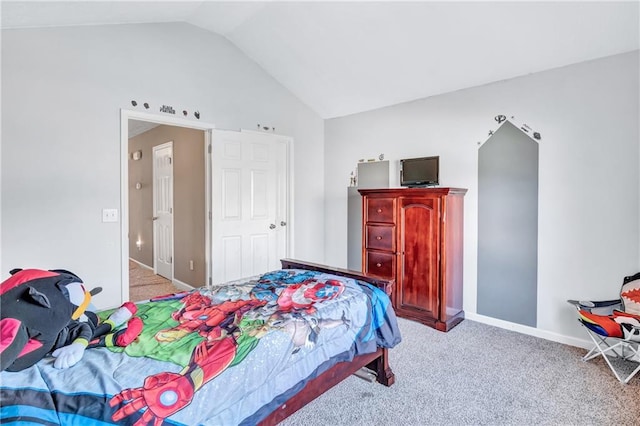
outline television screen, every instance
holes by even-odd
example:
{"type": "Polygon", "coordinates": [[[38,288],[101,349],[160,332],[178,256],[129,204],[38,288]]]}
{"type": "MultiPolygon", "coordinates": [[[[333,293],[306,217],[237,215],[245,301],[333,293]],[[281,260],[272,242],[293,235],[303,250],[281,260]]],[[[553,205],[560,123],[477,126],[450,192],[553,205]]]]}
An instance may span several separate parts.
{"type": "Polygon", "coordinates": [[[415,187],[424,186],[431,186],[439,184],[439,156],[430,156],[432,157],[427,157],[407,159],[400,160],[400,182],[401,186],[415,187]]]}

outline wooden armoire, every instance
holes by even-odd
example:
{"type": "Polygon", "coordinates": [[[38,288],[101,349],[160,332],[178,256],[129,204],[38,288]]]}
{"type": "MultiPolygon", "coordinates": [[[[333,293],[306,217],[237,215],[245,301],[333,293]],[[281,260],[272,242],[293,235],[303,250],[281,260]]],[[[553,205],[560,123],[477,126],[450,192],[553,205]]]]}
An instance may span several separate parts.
{"type": "Polygon", "coordinates": [[[438,187],[434,188],[408,188],[359,190],[363,197],[362,271],[366,274],[395,280],[392,301],[397,316],[418,321],[441,331],[447,331],[464,319],[463,302],[463,200],[467,189],[438,187]]]}

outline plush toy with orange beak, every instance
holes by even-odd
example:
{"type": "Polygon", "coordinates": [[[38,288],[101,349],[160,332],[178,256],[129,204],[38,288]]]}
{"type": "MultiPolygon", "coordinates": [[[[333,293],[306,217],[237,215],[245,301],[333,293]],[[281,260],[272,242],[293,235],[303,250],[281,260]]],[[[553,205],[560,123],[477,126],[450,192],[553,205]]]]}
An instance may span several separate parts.
{"type": "Polygon", "coordinates": [[[1,371],[19,371],[31,366],[49,354],[56,358],[53,365],[57,368],[69,368],[81,359],[86,348],[98,346],[126,346],[138,336],[142,329],[142,320],[133,316],[137,310],[135,304],[128,302],[116,310],[104,322],[99,323],[96,314],[87,310],[92,297],[102,289],[87,291],[79,277],[66,270],[15,269],[11,271],[12,276],[0,284],[0,363],[1,371]],[[119,327],[128,321],[127,327],[114,332],[119,327]]]}

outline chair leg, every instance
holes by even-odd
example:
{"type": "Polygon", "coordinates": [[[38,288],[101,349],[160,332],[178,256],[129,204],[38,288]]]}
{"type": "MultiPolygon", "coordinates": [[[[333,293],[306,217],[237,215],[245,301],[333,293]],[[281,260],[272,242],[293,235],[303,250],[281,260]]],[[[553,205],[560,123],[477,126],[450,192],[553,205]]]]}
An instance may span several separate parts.
{"type": "Polygon", "coordinates": [[[601,344],[607,347],[606,351],[611,349],[611,347],[605,338],[597,334],[593,334],[590,330],[587,329],[588,334],[594,343],[594,347],[582,358],[583,361],[587,361],[602,355],[603,357],[601,344]]]}
{"type": "Polygon", "coordinates": [[[639,371],[640,373],[640,363],[637,368],[623,381],[621,381],[625,384],[627,384],[639,371]]]}
{"type": "Polygon", "coordinates": [[[587,328],[586,329],[595,346],[581,359],[585,362],[598,356],[602,356],[612,372],[621,383],[626,384],[640,371],[640,365],[631,373],[627,377],[623,379],[611,362],[609,356],[633,362],[640,362],[640,350],[628,342],[621,340],[612,345],[611,346],[605,337],[596,334],[587,328]],[[632,354],[630,355],[625,355],[625,350],[627,349],[631,350],[632,354]],[[618,352],[618,348],[620,348],[620,352],[618,352]],[[608,355],[608,353],[612,353],[612,355],[608,355]]]}

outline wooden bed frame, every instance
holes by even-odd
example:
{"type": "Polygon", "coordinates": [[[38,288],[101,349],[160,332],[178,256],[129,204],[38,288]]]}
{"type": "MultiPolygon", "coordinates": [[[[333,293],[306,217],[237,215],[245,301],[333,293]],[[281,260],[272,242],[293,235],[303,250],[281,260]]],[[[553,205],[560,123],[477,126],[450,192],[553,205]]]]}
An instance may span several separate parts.
{"type": "MultiPolygon", "coordinates": [[[[395,380],[395,376],[388,364],[388,349],[379,347],[374,353],[357,356],[350,362],[341,362],[317,377],[309,381],[303,389],[275,410],[259,424],[263,426],[268,426],[277,424],[343,380],[362,368],[366,367],[376,373],[376,381],[386,386],[391,386],[395,380]]],[[[369,283],[381,289],[391,296],[394,281],[366,276],[359,272],[290,259],[281,259],[282,269],[298,269],[318,271],[351,278],[369,283]]]]}

